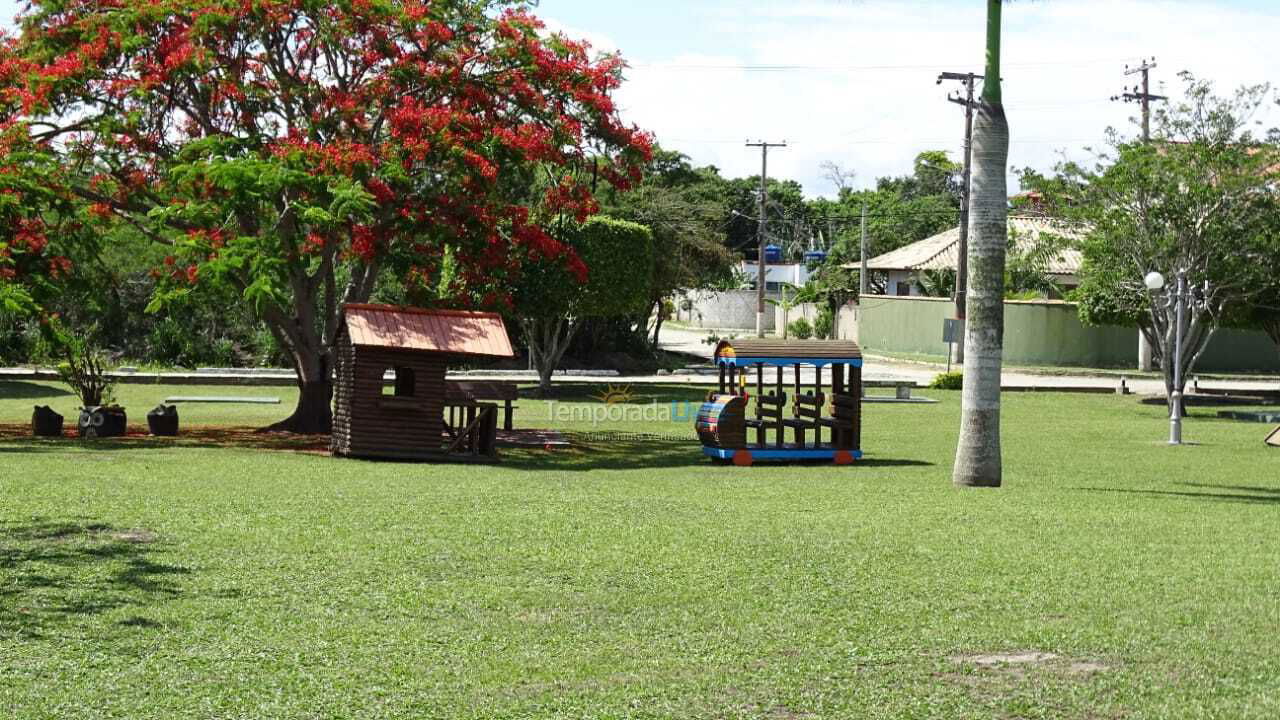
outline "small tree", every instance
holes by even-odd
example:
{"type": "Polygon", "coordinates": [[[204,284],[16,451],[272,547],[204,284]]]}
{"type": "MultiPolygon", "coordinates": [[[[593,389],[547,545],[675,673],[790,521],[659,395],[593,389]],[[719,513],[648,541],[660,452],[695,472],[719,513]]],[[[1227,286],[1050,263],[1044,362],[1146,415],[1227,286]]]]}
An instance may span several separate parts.
{"type": "Polygon", "coordinates": [[[65,361],[58,366],[57,371],[60,379],[73,390],[80,399],[83,407],[87,408],[111,404],[114,399],[114,380],[108,377],[108,363],[104,354],[84,341],[68,338],[64,345],[65,361]]]}
{"type": "Polygon", "coordinates": [[[579,260],[567,267],[555,262],[533,262],[527,266],[516,292],[516,309],[528,348],[538,372],[540,390],[545,394],[550,388],[552,375],[584,319],[622,316],[634,313],[647,304],[654,265],[653,237],[648,228],[631,222],[596,216],[563,232],[564,242],[574,250],[579,260]]]}
{"type": "Polygon", "coordinates": [[[1214,95],[1211,84],[1184,73],[1186,99],[1156,113],[1154,139],[1151,143],[1124,141],[1113,133],[1112,149],[1092,169],[1070,164],[1060,167],[1056,179],[1026,177],[1052,197],[1058,212],[1088,222],[1091,229],[1083,242],[1082,282],[1078,292],[1083,320],[1093,324],[1136,324],[1146,336],[1162,368],[1169,398],[1176,389],[1173,363],[1176,326],[1174,310],[1165,303],[1163,294],[1149,293],[1142,281],[1147,272],[1160,271],[1172,285],[1176,271],[1185,270],[1199,301],[1191,309],[1184,332],[1181,375],[1183,383],[1215,331],[1224,324],[1265,323],[1267,316],[1259,311],[1258,301],[1279,282],[1272,274],[1280,230],[1280,210],[1275,187],[1280,156],[1273,144],[1261,143],[1248,129],[1251,116],[1270,100],[1267,86],[1243,87],[1228,99],[1214,95]]]}

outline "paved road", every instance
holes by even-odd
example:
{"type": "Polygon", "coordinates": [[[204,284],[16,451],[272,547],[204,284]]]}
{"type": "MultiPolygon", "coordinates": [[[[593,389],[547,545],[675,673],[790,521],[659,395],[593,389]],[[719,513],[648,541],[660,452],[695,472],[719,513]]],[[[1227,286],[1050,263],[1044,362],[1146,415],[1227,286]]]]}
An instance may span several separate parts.
{"type": "MultiPolygon", "coordinates": [[[[215,370],[196,372],[159,373],[133,373],[121,376],[121,382],[215,385],[254,385],[289,386],[294,384],[293,372],[286,370],[215,370]]],[[[1002,386],[1008,390],[1081,391],[1096,392],[1117,391],[1120,380],[1114,376],[1104,377],[1084,375],[1051,375],[1012,370],[1002,374],[1002,386]]],[[[867,354],[863,374],[865,380],[912,383],[918,386],[925,386],[944,368],[938,365],[908,362],[867,354]]],[[[556,375],[556,383],[595,383],[636,384],[644,383],[703,384],[714,382],[714,375],[679,373],[673,375],[613,376],[568,373],[556,375]]],[[[661,348],[709,360],[715,348],[704,341],[711,331],[665,326],[660,337],[661,348]]],[[[1237,390],[1275,390],[1280,388],[1280,378],[1272,380],[1215,380],[1201,382],[1203,387],[1237,390]]],[[[450,373],[450,377],[461,379],[487,379],[526,383],[538,380],[534,373],[509,371],[489,373],[450,373]]],[[[0,380],[57,380],[56,373],[25,368],[0,368],[0,380]]],[[[1160,395],[1164,393],[1162,380],[1151,378],[1130,378],[1127,382],[1131,391],[1139,394],[1160,395]]],[[[814,370],[801,371],[802,382],[813,383],[814,370]]]]}

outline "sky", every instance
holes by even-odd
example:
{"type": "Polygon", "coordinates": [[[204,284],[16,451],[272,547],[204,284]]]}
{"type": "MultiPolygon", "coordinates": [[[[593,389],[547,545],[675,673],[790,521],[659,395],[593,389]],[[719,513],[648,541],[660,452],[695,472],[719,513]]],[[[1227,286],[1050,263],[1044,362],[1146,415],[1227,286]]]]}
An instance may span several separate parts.
{"type": "MultiPolygon", "coordinates": [[[[945,98],[959,84],[936,85],[938,72],[982,72],[986,3],[974,0],[541,0],[535,11],[552,28],[591,42],[600,51],[620,51],[631,66],[617,97],[624,119],[654,133],[663,146],[683,152],[699,165],[713,164],[729,176],[751,176],[760,172],[760,151],[743,146],[747,140],[787,141],[788,148],[770,151],[769,176],[800,181],[809,195],[833,195],[835,188],[819,166],[829,160],[856,172],[855,187],[872,186],[878,176],[908,174],[917,152],[941,148],[960,160],[963,135],[963,109],[945,98]]],[[[1212,80],[1225,92],[1240,85],[1280,80],[1280,3],[1270,0],[1018,0],[1004,10],[1004,99],[1011,129],[1010,167],[1049,170],[1060,158],[1089,159],[1086,147],[1101,145],[1109,125],[1131,133],[1138,106],[1109,101],[1137,79],[1123,75],[1125,67],[1154,56],[1153,92],[1177,96],[1181,84],[1176,74],[1185,69],[1212,80]]],[[[0,17],[6,21],[17,12],[14,0],[0,0],[0,17]]],[[[1279,112],[1266,120],[1280,125],[1279,112]]]]}
{"type": "MultiPolygon", "coordinates": [[[[961,158],[964,108],[946,101],[947,92],[960,84],[936,85],[939,71],[982,72],[986,4],[979,1],[769,0],[542,0],[536,12],[554,28],[591,41],[598,49],[619,50],[632,66],[618,99],[627,120],[654,132],[662,145],[684,152],[699,164],[714,164],[730,176],[759,174],[760,152],[744,147],[745,140],[788,141],[788,148],[770,152],[770,176],[799,180],[811,195],[830,195],[836,190],[819,166],[826,160],[857,171],[856,186],[873,185],[877,176],[907,174],[918,151],[942,148],[961,158]]],[[[1010,167],[1048,170],[1063,157],[1088,160],[1087,146],[1099,147],[1109,126],[1133,133],[1137,106],[1108,100],[1136,81],[1123,70],[1154,55],[1153,93],[1177,95],[1182,85],[1176,73],[1188,69],[1226,91],[1243,84],[1280,80],[1280,3],[1153,0],[1035,0],[1010,3],[1004,8],[1004,98],[1012,132],[1010,167]]]]}

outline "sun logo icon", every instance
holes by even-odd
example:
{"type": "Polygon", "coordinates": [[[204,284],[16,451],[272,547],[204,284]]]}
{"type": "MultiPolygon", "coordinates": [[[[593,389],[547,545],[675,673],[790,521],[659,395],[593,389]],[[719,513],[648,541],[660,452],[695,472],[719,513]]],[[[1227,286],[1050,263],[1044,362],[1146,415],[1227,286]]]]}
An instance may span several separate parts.
{"type": "Polygon", "coordinates": [[[609,384],[604,391],[594,397],[605,405],[610,405],[630,403],[634,399],[634,395],[629,386],[616,386],[609,384]]]}

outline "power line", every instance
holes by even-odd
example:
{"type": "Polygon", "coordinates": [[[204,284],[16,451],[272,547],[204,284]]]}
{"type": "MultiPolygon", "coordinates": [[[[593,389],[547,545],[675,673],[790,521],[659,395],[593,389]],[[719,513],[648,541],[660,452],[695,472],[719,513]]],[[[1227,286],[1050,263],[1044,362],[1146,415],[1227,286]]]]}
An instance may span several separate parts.
{"type": "MultiPolygon", "coordinates": [[[[926,64],[862,65],[780,63],[776,64],[754,63],[694,63],[672,64],[660,63],[632,63],[628,66],[632,69],[681,71],[699,70],[720,71],[771,72],[866,72],[887,71],[932,70],[940,63],[926,64]]],[[[1005,68],[1025,67],[1029,68],[1046,67],[1076,67],[1123,62],[1132,58],[1048,61],[1004,64],[1005,68]]],[[[970,63],[941,63],[940,64],[965,66],[970,63]]]]}

